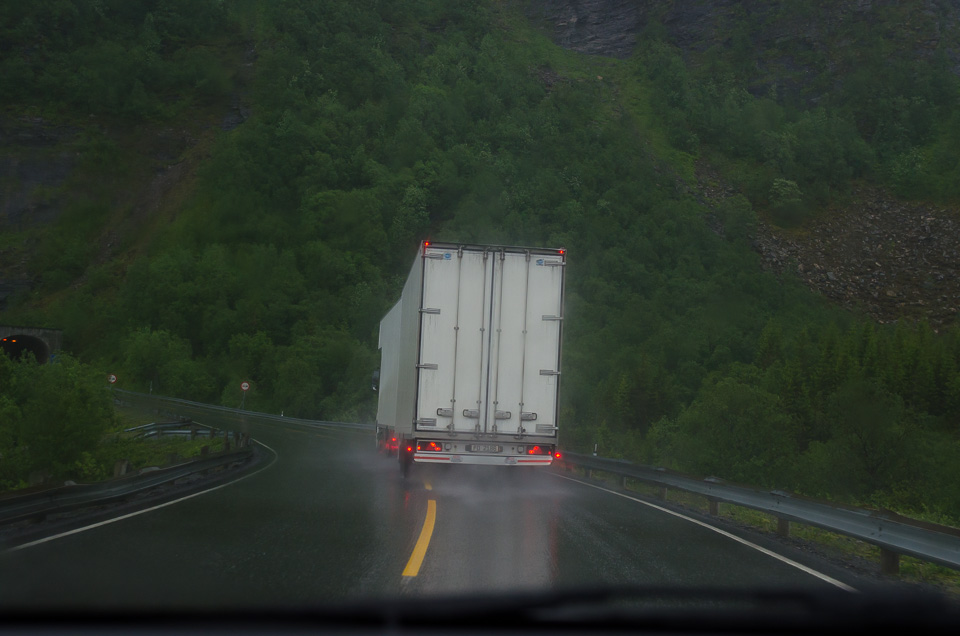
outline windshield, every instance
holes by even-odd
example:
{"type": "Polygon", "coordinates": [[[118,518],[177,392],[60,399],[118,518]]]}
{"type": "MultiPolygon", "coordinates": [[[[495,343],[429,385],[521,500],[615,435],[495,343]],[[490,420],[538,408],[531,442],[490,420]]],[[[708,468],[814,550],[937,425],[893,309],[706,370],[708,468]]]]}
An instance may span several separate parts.
{"type": "MultiPolygon", "coordinates": [[[[0,606],[10,610],[341,608],[351,603],[620,589],[615,603],[673,607],[668,590],[833,593],[901,591],[956,597],[960,514],[960,333],[958,329],[958,8],[948,3],[838,2],[644,3],[249,0],[64,0],[0,5],[0,606]]],[[[724,594],[678,602],[730,607],[724,594]]]]}

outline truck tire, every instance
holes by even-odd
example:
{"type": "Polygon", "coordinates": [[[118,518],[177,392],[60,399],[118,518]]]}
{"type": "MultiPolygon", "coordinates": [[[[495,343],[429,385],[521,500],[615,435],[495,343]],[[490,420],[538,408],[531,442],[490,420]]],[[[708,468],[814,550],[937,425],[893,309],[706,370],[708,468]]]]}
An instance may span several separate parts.
{"type": "Polygon", "coordinates": [[[407,444],[404,442],[399,445],[398,452],[398,458],[402,476],[405,477],[409,476],[411,466],[413,463],[413,453],[406,450],[407,444]]]}

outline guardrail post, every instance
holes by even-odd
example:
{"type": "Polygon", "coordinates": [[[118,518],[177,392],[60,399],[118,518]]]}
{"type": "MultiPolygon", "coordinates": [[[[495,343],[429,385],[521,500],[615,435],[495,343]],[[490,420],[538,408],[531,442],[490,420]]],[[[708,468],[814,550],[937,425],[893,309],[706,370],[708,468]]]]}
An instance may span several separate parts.
{"type": "Polygon", "coordinates": [[[900,554],[881,547],[880,558],[881,573],[885,575],[898,576],[900,569],[900,554]]]}
{"type": "Polygon", "coordinates": [[[667,498],[667,487],[662,485],[658,487],[657,492],[657,497],[662,500],[666,500],[667,498]]]}
{"type": "Polygon", "coordinates": [[[585,478],[587,479],[591,479],[592,477],[592,469],[590,468],[586,468],[585,471],[585,478]]]}
{"type": "Polygon", "coordinates": [[[620,482],[619,484],[621,489],[627,489],[627,476],[623,475],[620,478],[620,482]]]}
{"type": "Polygon", "coordinates": [[[777,534],[784,537],[790,537],[790,521],[786,519],[782,518],[777,518],[777,534]]]}
{"type": "Polygon", "coordinates": [[[713,498],[708,498],[709,510],[709,514],[712,516],[719,516],[718,505],[719,501],[713,498]]]}
{"type": "Polygon", "coordinates": [[[122,476],[126,474],[129,468],[129,461],[125,459],[116,460],[113,472],[113,476],[116,477],[122,476]]]}

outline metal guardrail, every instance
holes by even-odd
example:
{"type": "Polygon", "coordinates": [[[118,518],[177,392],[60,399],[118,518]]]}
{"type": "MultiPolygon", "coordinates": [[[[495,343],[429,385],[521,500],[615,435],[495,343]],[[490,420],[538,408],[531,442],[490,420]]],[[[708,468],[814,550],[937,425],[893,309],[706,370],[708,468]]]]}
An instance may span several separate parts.
{"type": "Polygon", "coordinates": [[[780,520],[780,534],[789,534],[789,521],[806,524],[855,538],[881,548],[881,568],[884,573],[895,574],[899,569],[899,555],[905,555],[960,570],[960,529],[917,521],[889,512],[853,508],[815,500],[782,491],[769,491],[728,484],[716,478],[698,479],[663,469],[638,465],[625,461],[565,452],[561,461],[584,468],[590,471],[597,470],[667,488],[672,488],[708,497],[711,514],[717,514],[716,503],[721,502],[733,504],[771,514],[780,520]]]}
{"type": "Polygon", "coordinates": [[[190,437],[190,438],[201,437],[213,438],[219,435],[215,428],[186,419],[182,419],[172,422],[156,422],[124,429],[124,433],[134,433],[140,438],[162,437],[167,436],[190,437]]]}
{"type": "Polygon", "coordinates": [[[252,415],[259,418],[280,423],[295,424],[316,428],[321,427],[331,427],[370,430],[375,429],[375,424],[369,423],[360,423],[313,420],[221,406],[192,401],[183,399],[147,394],[119,389],[113,389],[115,394],[131,396],[137,398],[182,405],[235,414],[252,415]]]}
{"type": "Polygon", "coordinates": [[[0,525],[6,525],[25,520],[42,518],[47,515],[108,503],[130,497],[146,490],[204,471],[241,461],[247,461],[252,455],[252,449],[248,446],[233,451],[229,451],[167,467],[91,484],[82,484],[58,487],[34,493],[13,495],[0,498],[0,525]]]}

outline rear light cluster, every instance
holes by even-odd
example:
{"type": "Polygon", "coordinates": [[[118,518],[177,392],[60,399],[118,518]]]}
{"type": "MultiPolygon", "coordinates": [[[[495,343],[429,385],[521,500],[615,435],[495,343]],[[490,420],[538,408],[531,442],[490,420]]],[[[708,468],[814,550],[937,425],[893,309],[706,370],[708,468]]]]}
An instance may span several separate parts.
{"type": "Polygon", "coordinates": [[[431,441],[429,442],[419,442],[417,445],[417,451],[430,452],[442,452],[443,450],[441,443],[431,441]]]}
{"type": "Polygon", "coordinates": [[[552,455],[552,448],[548,446],[533,445],[525,448],[518,449],[528,455],[552,455]]]}

